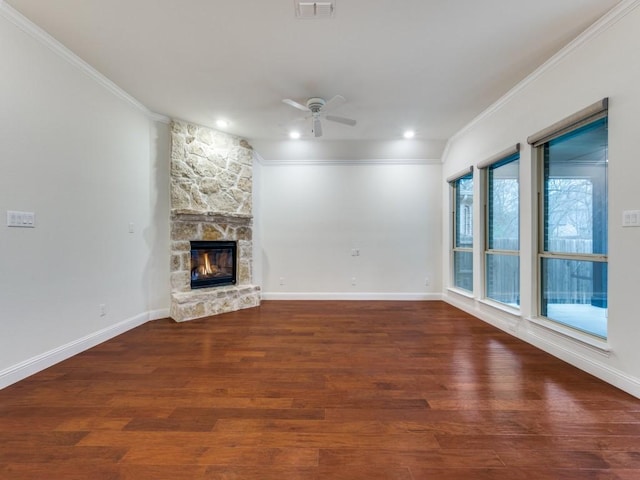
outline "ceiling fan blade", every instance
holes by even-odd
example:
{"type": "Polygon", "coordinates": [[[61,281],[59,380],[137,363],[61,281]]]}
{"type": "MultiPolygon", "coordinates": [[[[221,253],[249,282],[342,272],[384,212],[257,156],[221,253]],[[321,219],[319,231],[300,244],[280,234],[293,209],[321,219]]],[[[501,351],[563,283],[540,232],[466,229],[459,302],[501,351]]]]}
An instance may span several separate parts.
{"type": "Polygon", "coordinates": [[[301,104],[293,100],[289,99],[282,99],[283,103],[287,104],[293,107],[306,112],[308,112],[311,110],[306,106],[301,104]]]}
{"type": "Polygon", "coordinates": [[[327,120],[339,123],[350,126],[355,126],[357,122],[355,120],[348,118],[337,116],[329,115],[325,115],[327,120]]]}
{"type": "Polygon", "coordinates": [[[326,102],[322,108],[322,111],[325,112],[329,111],[338,107],[346,102],[346,99],[340,95],[337,95],[332,98],[326,102]]]}
{"type": "Polygon", "coordinates": [[[318,116],[314,116],[313,121],[313,132],[315,137],[321,137],[323,133],[322,131],[322,127],[320,119],[318,116]]]}

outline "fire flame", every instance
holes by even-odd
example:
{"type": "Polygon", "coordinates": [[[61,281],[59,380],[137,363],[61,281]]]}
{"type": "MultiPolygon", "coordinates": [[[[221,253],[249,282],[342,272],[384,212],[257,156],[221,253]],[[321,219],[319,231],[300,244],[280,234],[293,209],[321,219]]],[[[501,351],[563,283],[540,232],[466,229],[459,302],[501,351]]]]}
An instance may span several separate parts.
{"type": "Polygon", "coordinates": [[[216,266],[212,264],[210,260],[209,253],[205,253],[203,256],[203,264],[199,266],[200,274],[204,276],[207,276],[212,275],[218,270],[216,266]]]}

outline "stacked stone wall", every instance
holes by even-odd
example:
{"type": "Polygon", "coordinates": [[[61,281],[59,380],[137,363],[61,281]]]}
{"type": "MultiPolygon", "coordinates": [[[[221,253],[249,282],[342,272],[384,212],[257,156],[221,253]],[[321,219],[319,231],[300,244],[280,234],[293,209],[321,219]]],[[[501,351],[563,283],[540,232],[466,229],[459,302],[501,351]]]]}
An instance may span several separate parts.
{"type": "Polygon", "coordinates": [[[252,178],[253,150],[245,140],[204,127],[180,122],[173,122],[172,129],[171,201],[173,211],[181,213],[209,214],[210,213],[252,216],[252,178]]]}

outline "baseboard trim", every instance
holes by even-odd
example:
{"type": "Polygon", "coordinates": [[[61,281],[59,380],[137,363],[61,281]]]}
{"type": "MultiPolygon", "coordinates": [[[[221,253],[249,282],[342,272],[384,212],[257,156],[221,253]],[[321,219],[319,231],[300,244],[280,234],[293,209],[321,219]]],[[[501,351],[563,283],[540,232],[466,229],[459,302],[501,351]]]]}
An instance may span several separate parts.
{"type": "Polygon", "coordinates": [[[167,318],[171,317],[170,316],[170,310],[171,309],[167,308],[166,309],[162,309],[152,310],[148,312],[148,321],[152,321],[167,318]]]}
{"type": "Polygon", "coordinates": [[[548,333],[531,327],[525,319],[521,318],[516,319],[502,317],[497,313],[493,315],[484,310],[479,309],[468,301],[464,301],[451,295],[444,295],[442,300],[467,313],[560,359],[628,393],[636,398],[640,398],[640,380],[604,362],[608,357],[594,352],[586,346],[582,346],[577,343],[572,344],[575,348],[568,348],[567,339],[561,339],[552,332],[548,333]]]}
{"type": "Polygon", "coordinates": [[[333,292],[262,292],[262,300],[337,300],[360,301],[436,301],[442,299],[442,294],[438,293],[394,293],[372,292],[355,293],[333,292]]]}
{"type": "Polygon", "coordinates": [[[149,321],[168,317],[169,309],[159,309],[140,314],[90,334],[14,365],[0,371],[0,389],[4,388],[56,364],[143,324],[149,321]]]}

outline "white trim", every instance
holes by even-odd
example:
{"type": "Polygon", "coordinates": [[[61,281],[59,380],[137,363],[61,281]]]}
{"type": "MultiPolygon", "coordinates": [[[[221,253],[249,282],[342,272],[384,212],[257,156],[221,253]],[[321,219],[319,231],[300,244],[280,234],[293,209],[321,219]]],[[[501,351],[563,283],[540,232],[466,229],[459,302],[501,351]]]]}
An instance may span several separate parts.
{"type": "Polygon", "coordinates": [[[442,295],[438,293],[385,293],[371,292],[355,293],[333,292],[263,292],[261,296],[262,300],[338,300],[361,301],[436,301],[442,299],[442,295]]]}
{"type": "MultiPolygon", "coordinates": [[[[588,357],[574,350],[569,350],[563,345],[553,340],[562,336],[557,334],[555,338],[541,335],[536,332],[530,331],[529,334],[530,339],[524,339],[525,341],[566,362],[609,383],[634,396],[640,399],[640,379],[631,376],[596,359],[588,357]]],[[[603,355],[604,358],[609,355],[603,355]]]]}
{"type": "Polygon", "coordinates": [[[164,123],[170,123],[169,117],[153,112],[140,102],[102,74],[46,32],[16,10],[10,6],[4,1],[0,1],[0,15],[40,43],[48,48],[68,63],[78,69],[117,97],[127,102],[135,108],[143,113],[152,120],[164,123]]]}
{"type": "Polygon", "coordinates": [[[513,307],[509,305],[493,300],[489,298],[482,298],[478,299],[479,304],[480,303],[515,317],[521,318],[521,312],[520,308],[513,307]]]}
{"type": "Polygon", "coordinates": [[[264,165],[268,163],[267,162],[256,150],[252,150],[253,156],[254,161],[258,162],[260,165],[264,165]]]}
{"type": "Polygon", "coordinates": [[[259,156],[258,161],[264,166],[313,166],[318,165],[323,166],[346,165],[434,165],[441,165],[441,159],[307,159],[285,160],[267,160],[259,156]]]}
{"type": "MultiPolygon", "coordinates": [[[[489,324],[512,335],[517,331],[519,318],[507,312],[500,311],[496,310],[494,315],[490,315],[486,312],[477,307],[480,305],[486,305],[467,295],[462,295],[458,297],[454,295],[446,295],[442,297],[444,301],[489,324]]],[[[460,294],[461,292],[449,289],[449,293],[453,293],[460,294]]]]}
{"type": "Polygon", "coordinates": [[[640,0],[623,0],[574,39],[529,75],[513,87],[498,100],[488,107],[482,112],[447,140],[442,157],[443,163],[445,162],[451,145],[458,139],[495,112],[499,110],[521,91],[536,80],[548,70],[552,68],[572,52],[602,33],[633,11],[636,7],[640,6],[640,0]]]}
{"type": "Polygon", "coordinates": [[[154,112],[150,110],[145,107],[145,109],[144,113],[149,116],[150,119],[157,122],[163,123],[168,125],[171,124],[171,118],[165,115],[154,112]]]}
{"type": "Polygon", "coordinates": [[[542,338],[535,330],[537,328],[547,332],[559,338],[585,346],[591,350],[606,357],[610,357],[611,348],[605,339],[600,339],[592,336],[564,326],[556,322],[550,321],[543,318],[534,317],[526,318],[534,328],[530,330],[532,335],[542,338]]]}
{"type": "Polygon", "coordinates": [[[143,313],[105,328],[26,360],[0,371],[0,389],[4,388],[69,358],[130,330],[146,323],[154,319],[164,318],[168,316],[168,309],[162,309],[143,313]]]}
{"type": "Polygon", "coordinates": [[[475,298],[474,293],[457,287],[448,287],[446,292],[453,293],[459,295],[468,299],[474,300],[475,298]]]}
{"type": "Polygon", "coordinates": [[[441,158],[441,162],[444,166],[446,163],[446,159],[448,158],[449,152],[451,148],[453,143],[458,137],[458,136],[462,134],[463,130],[467,128],[468,125],[462,128],[464,129],[457,132],[448,139],[442,153],[441,158]]]}
{"type": "Polygon", "coordinates": [[[148,321],[153,321],[161,319],[169,318],[170,316],[170,311],[169,307],[164,309],[160,309],[154,310],[147,312],[148,316],[148,321]]]}
{"type": "Polygon", "coordinates": [[[465,302],[453,295],[444,295],[442,300],[477,318],[558,358],[640,399],[640,379],[629,375],[624,372],[605,363],[609,355],[606,350],[570,338],[565,335],[546,329],[532,323],[530,320],[502,318],[500,311],[494,310],[490,312],[485,309],[480,309],[476,303],[471,304],[465,302]],[[568,348],[565,344],[568,340],[576,348],[568,348]],[[587,355],[597,353],[596,357],[592,358],[587,355]]]}

